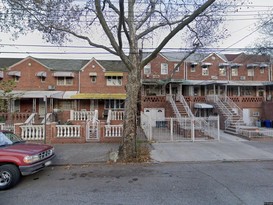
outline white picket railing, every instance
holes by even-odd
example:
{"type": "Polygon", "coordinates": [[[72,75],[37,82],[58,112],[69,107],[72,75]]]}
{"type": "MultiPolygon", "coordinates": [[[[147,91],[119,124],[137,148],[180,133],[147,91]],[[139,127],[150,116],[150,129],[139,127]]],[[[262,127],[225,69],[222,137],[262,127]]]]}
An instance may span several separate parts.
{"type": "Polygon", "coordinates": [[[81,121],[92,120],[95,115],[95,111],[78,111],[70,110],[70,119],[73,120],[81,121]]]}
{"type": "Polygon", "coordinates": [[[44,138],[44,126],[42,125],[22,125],[21,127],[20,125],[21,131],[21,136],[23,140],[43,140],[44,138]]]}
{"type": "Polygon", "coordinates": [[[79,138],[81,134],[81,126],[79,125],[56,125],[56,137],[59,138],[79,138]]]}
{"type": "Polygon", "coordinates": [[[122,137],[123,129],[123,125],[105,125],[105,137],[122,137]]]}

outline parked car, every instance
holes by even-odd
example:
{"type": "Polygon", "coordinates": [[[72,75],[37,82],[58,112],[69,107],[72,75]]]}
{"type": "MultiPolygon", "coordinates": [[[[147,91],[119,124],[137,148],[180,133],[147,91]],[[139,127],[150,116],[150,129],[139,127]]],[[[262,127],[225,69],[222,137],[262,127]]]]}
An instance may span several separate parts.
{"type": "Polygon", "coordinates": [[[51,145],[30,143],[23,141],[20,137],[9,131],[0,131],[0,190],[8,189],[16,185],[19,181],[22,176],[29,175],[37,172],[48,166],[52,163],[52,160],[55,156],[54,149],[51,145]]]}

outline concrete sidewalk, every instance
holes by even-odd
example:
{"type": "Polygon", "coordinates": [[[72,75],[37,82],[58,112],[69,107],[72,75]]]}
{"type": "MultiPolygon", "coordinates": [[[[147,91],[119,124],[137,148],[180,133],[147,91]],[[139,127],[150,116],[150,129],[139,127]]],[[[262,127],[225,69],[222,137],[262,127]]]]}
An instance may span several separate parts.
{"type": "MultiPolygon", "coordinates": [[[[260,142],[252,142],[221,132],[221,141],[183,142],[153,143],[151,153],[152,162],[193,162],[216,161],[239,161],[262,160],[273,160],[273,142],[268,142],[264,143],[260,142]]],[[[105,143],[88,143],[84,144],[54,144],[56,155],[57,155],[53,162],[53,165],[77,165],[93,163],[105,162],[109,161],[109,153],[118,150],[119,144],[105,143]]]]}
{"type": "Polygon", "coordinates": [[[153,143],[153,149],[151,155],[152,159],[156,162],[193,162],[216,161],[245,161],[268,160],[273,160],[273,143],[269,142],[265,143],[245,140],[241,138],[221,132],[221,136],[220,141],[184,142],[177,143],[173,142],[165,143],[153,143]]]}

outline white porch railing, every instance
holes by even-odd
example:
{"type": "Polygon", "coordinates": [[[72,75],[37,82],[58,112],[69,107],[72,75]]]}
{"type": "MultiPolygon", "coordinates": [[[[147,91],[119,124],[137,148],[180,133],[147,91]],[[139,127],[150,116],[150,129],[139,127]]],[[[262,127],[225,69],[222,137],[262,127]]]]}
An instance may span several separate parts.
{"type": "Polygon", "coordinates": [[[43,140],[44,138],[44,126],[42,125],[22,125],[21,127],[20,125],[21,131],[21,136],[23,140],[43,140]]]}
{"type": "Polygon", "coordinates": [[[81,133],[81,126],[79,125],[56,125],[56,137],[59,138],[79,138],[81,133]]]}
{"type": "Polygon", "coordinates": [[[123,129],[123,125],[105,125],[104,132],[105,133],[105,137],[122,137],[123,129]]]}
{"type": "Polygon", "coordinates": [[[0,123],[0,130],[5,130],[14,131],[14,125],[6,124],[4,123],[0,123]]]}
{"type": "Polygon", "coordinates": [[[267,137],[273,138],[273,130],[271,129],[258,129],[258,128],[255,130],[248,130],[241,128],[238,132],[240,135],[251,139],[252,138],[260,138],[265,137],[269,138],[267,137]]]}
{"type": "Polygon", "coordinates": [[[73,120],[81,121],[92,120],[95,115],[95,111],[78,111],[70,110],[70,119],[73,120]]]}

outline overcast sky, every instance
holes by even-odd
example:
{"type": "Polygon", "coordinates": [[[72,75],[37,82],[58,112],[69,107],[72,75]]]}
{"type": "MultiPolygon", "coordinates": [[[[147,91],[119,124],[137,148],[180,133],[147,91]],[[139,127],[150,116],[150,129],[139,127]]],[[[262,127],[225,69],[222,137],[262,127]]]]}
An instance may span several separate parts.
{"type": "MultiPolygon", "coordinates": [[[[17,41],[12,41],[7,34],[0,33],[0,57],[23,57],[30,56],[37,57],[60,58],[82,58],[89,59],[93,57],[100,59],[107,59],[111,57],[103,51],[79,48],[67,49],[62,48],[56,49],[58,48],[34,47],[25,47],[19,45],[51,45],[46,43],[41,39],[41,35],[37,33],[21,37],[17,41]],[[71,54],[73,55],[62,54],[40,55],[31,52],[38,52],[40,51],[44,51],[60,53],[81,52],[83,53],[88,52],[93,52],[89,54],[71,54]],[[10,44],[14,46],[4,46],[6,44],[10,44]]],[[[249,4],[248,8],[244,7],[237,13],[228,15],[228,20],[226,23],[226,27],[231,35],[231,36],[224,40],[218,45],[213,45],[213,47],[228,48],[239,48],[250,47],[257,39],[260,35],[256,25],[259,18],[258,13],[263,13],[264,15],[268,13],[268,9],[273,9],[273,0],[251,0],[253,4],[249,4]]],[[[83,42],[79,41],[75,41],[72,45],[89,46],[83,42]]],[[[175,47],[175,44],[171,44],[167,47],[175,47]]]]}

